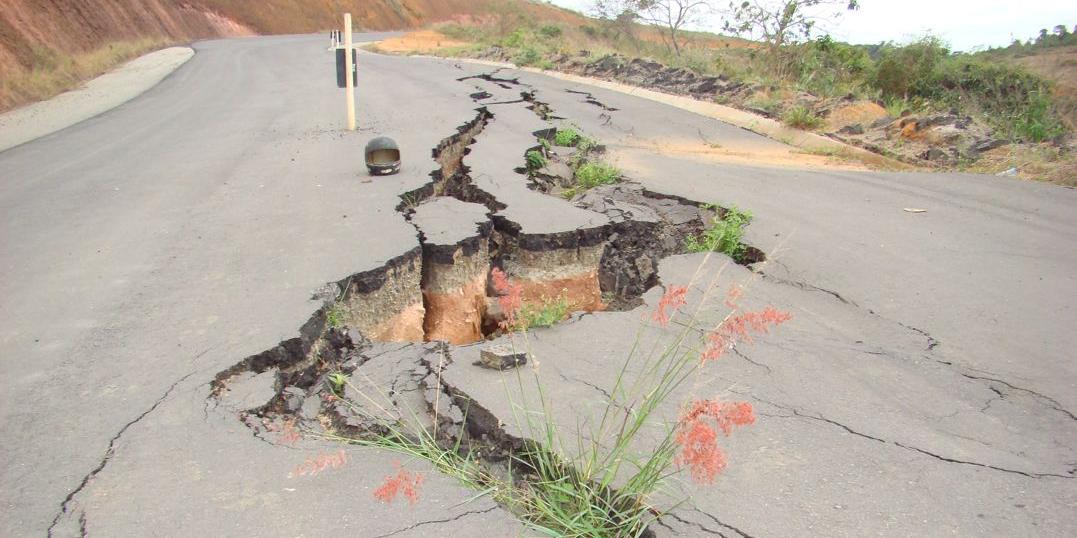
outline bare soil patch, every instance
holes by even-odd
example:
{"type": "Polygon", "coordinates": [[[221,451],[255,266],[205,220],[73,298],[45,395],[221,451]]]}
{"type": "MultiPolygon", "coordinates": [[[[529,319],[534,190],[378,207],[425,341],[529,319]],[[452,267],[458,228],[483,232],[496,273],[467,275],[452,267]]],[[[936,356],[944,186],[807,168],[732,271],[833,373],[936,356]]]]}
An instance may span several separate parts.
{"type": "Polygon", "coordinates": [[[411,53],[429,53],[444,48],[465,46],[469,43],[452,39],[438,32],[430,30],[421,30],[423,31],[410,32],[404,35],[381,41],[375,47],[382,52],[402,54],[411,53]]]}

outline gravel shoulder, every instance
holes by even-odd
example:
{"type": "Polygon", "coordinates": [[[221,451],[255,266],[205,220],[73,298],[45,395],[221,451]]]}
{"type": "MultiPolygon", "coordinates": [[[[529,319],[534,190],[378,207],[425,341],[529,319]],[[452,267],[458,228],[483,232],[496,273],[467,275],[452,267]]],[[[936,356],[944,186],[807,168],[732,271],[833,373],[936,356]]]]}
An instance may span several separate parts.
{"type": "Polygon", "coordinates": [[[0,115],[0,152],[56,132],[119,106],[150,89],[194,56],[194,50],[188,47],[170,47],[146,54],[88,82],[78,89],[67,92],[48,100],[28,105],[0,115]]]}

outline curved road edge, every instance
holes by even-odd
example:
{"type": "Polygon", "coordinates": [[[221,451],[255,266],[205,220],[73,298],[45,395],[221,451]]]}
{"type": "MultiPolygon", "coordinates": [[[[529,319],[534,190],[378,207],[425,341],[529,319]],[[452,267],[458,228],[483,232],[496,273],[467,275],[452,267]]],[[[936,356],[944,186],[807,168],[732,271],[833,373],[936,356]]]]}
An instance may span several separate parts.
{"type": "Polygon", "coordinates": [[[78,89],[66,92],[50,99],[25,106],[0,114],[0,152],[54,133],[117,107],[140,95],[156,85],[195,55],[194,49],[186,46],[174,46],[152,52],[129,61],[115,69],[90,80],[78,89]]]}

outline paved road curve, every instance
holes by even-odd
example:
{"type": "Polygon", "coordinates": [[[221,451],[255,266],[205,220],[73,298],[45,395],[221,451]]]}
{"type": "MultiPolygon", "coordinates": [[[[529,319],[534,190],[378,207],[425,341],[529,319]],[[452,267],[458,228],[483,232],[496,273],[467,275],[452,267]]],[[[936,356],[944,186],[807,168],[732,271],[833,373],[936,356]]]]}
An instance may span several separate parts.
{"type": "MultiPolygon", "coordinates": [[[[309,453],[271,446],[206,404],[207,382],[221,370],[290,336],[315,307],[310,292],[329,280],[378,266],[418,244],[414,230],[395,210],[399,194],[429,181],[431,148],[474,116],[473,87],[455,80],[484,68],[427,60],[362,55],[358,133],[341,133],[342,97],[331,81],[332,59],[321,36],[258,38],[197,43],[195,57],[157,87],[117,109],[34,142],[0,153],[0,468],[0,536],[78,535],[316,535],[338,532],[367,536],[393,533],[465,535],[478,527],[493,535],[516,535],[519,525],[492,503],[463,504],[472,494],[447,480],[432,480],[421,510],[370,506],[369,489],[393,460],[384,454],[356,452],[342,473],[304,482],[283,477],[309,453]],[[376,133],[397,136],[407,157],[404,173],[389,179],[363,182],[361,145],[376,133]]],[[[1074,298],[1077,293],[1077,191],[990,177],[783,170],[731,165],[638,149],[654,141],[705,139],[722,143],[775,144],[740,130],[631,96],[595,91],[595,97],[618,111],[609,113],[564,90],[575,85],[525,74],[541,99],[603,141],[631,176],[654,190],[748,207],[756,214],[747,239],[765,250],[780,248],[777,262],[763,268],[769,301],[800,305],[806,320],[798,352],[769,347],[753,358],[766,366],[743,392],[777,418],[735,447],[751,455],[713,494],[725,523],[748,535],[1065,535],[1074,532],[1077,386],[1074,298]]],[[[566,325],[564,342],[593,343],[566,325]]]]}

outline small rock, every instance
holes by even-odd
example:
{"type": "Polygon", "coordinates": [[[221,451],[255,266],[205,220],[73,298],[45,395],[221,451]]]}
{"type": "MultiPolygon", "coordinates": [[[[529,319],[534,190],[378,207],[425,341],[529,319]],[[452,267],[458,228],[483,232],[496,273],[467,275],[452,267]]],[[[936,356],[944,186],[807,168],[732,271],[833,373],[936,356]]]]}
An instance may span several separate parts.
{"type": "Polygon", "coordinates": [[[480,351],[480,360],[475,364],[481,367],[490,369],[501,370],[512,369],[527,363],[527,358],[526,353],[515,351],[512,347],[504,345],[496,345],[480,351]]]}
{"type": "Polygon", "coordinates": [[[351,349],[362,349],[367,347],[372,343],[358,330],[353,328],[349,328],[346,333],[351,345],[351,349]]]}
{"type": "Polygon", "coordinates": [[[857,124],[850,125],[843,127],[838,131],[840,134],[851,135],[860,135],[864,134],[865,130],[862,124],[857,123],[857,124]]]}
{"type": "Polygon", "coordinates": [[[321,399],[318,397],[310,397],[303,400],[300,410],[300,416],[305,420],[315,420],[321,412],[321,399]]]}
{"type": "Polygon", "coordinates": [[[922,159],[935,162],[947,160],[948,156],[946,152],[938,148],[932,147],[927,150],[918,156],[922,159]]]}
{"type": "Polygon", "coordinates": [[[574,174],[573,170],[567,163],[557,160],[550,159],[541,172],[550,177],[558,178],[557,183],[564,187],[570,186],[573,182],[574,174]]]}
{"type": "Polygon", "coordinates": [[[304,390],[294,386],[290,386],[284,389],[283,393],[286,410],[291,413],[297,412],[303,405],[306,394],[304,390]]]}
{"type": "Polygon", "coordinates": [[[256,375],[249,373],[243,375],[229,382],[226,393],[222,397],[222,404],[239,412],[246,412],[256,410],[265,406],[277,395],[276,383],[278,370],[274,368],[256,375]]]}
{"type": "Polygon", "coordinates": [[[312,295],[312,300],[318,300],[327,303],[331,303],[335,301],[339,295],[340,291],[339,286],[335,283],[329,283],[315,290],[312,295]]]}
{"type": "Polygon", "coordinates": [[[894,119],[888,116],[879,119],[873,122],[870,126],[871,129],[875,129],[887,126],[892,123],[894,119]]]}
{"type": "Polygon", "coordinates": [[[1005,145],[1009,143],[1008,141],[988,138],[989,139],[982,140],[976,143],[973,147],[974,151],[982,153],[1005,145]]]}

